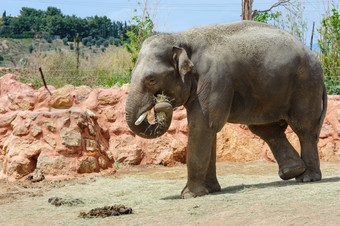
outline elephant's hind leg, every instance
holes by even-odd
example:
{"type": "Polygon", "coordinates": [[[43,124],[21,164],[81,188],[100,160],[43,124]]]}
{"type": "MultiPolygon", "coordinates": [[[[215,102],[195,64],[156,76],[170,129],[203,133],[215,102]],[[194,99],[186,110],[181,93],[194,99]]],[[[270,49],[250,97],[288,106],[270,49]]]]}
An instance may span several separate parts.
{"type": "MultiPolygon", "coordinates": [[[[313,91],[314,98],[311,97],[307,98],[294,99],[288,122],[290,126],[299,138],[301,149],[301,157],[304,162],[306,166],[306,171],[301,175],[296,178],[297,181],[305,182],[309,182],[321,180],[322,176],[320,168],[320,163],[317,144],[318,143],[319,135],[323,122],[323,118],[327,108],[327,95],[324,87],[320,86],[318,91],[315,87],[305,86],[305,85],[300,89],[307,89],[302,91],[306,93],[313,91]]],[[[321,78],[320,81],[311,84],[322,84],[323,82],[321,78]]]]}
{"type": "Polygon", "coordinates": [[[285,133],[284,133],[288,125],[285,121],[281,121],[273,123],[261,125],[248,125],[249,129],[255,134],[262,138],[269,146],[279,166],[279,174],[280,178],[284,180],[288,180],[296,177],[302,174],[306,170],[305,165],[299,155],[289,142],[286,137],[285,133]]]}
{"type": "Polygon", "coordinates": [[[307,122],[303,120],[300,120],[295,123],[291,123],[290,125],[299,138],[301,149],[301,157],[304,162],[306,166],[306,171],[301,175],[295,178],[297,181],[304,182],[308,182],[317,181],[321,180],[322,174],[321,175],[320,164],[317,147],[319,132],[321,126],[316,119],[315,122],[311,121],[307,122]]]}

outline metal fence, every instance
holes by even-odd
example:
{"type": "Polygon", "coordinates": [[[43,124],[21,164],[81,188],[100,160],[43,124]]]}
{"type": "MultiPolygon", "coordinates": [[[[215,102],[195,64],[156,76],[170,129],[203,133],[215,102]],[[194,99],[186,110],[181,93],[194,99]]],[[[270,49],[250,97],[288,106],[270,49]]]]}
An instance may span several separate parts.
{"type": "MultiPolygon", "coordinates": [[[[107,87],[116,86],[114,85],[120,86],[126,83],[130,82],[130,75],[123,75],[113,72],[102,70],[103,71],[93,70],[85,70],[65,69],[43,70],[46,81],[48,85],[52,85],[58,88],[66,84],[70,84],[76,86],[84,85],[92,87],[98,86],[107,87]]],[[[0,68],[0,76],[1,76],[7,73],[10,73],[18,75],[21,82],[27,83],[31,83],[37,88],[43,87],[41,76],[38,69],[7,68],[0,68]]],[[[331,90],[340,96],[340,75],[324,75],[325,82],[329,92],[331,90]]]]}

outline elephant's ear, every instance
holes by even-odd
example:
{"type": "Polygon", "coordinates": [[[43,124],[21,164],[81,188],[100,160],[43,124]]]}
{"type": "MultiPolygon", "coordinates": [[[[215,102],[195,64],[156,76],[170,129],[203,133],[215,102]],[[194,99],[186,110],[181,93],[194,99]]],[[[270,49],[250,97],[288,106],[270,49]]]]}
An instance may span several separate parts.
{"type": "Polygon", "coordinates": [[[194,66],[190,59],[189,58],[185,49],[180,47],[173,47],[173,55],[174,63],[176,68],[179,72],[184,83],[184,77],[187,73],[191,71],[192,67],[194,66]]]}

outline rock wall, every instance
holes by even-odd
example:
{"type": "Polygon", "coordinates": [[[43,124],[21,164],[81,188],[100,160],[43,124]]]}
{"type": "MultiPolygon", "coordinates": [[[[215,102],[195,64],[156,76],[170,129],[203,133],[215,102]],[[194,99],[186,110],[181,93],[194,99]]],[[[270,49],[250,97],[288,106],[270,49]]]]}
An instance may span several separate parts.
{"type": "MultiPolygon", "coordinates": [[[[151,140],[143,139],[134,135],[126,125],[124,117],[125,103],[129,86],[106,88],[91,88],[86,86],[74,87],[70,85],[57,89],[49,86],[52,96],[43,87],[36,91],[31,84],[23,84],[17,81],[16,76],[11,74],[7,74],[0,78],[0,177],[4,177],[14,180],[30,175],[61,176],[69,176],[78,174],[105,171],[114,172],[113,164],[157,164],[170,165],[185,163],[187,138],[188,133],[185,108],[176,109],[173,115],[173,121],[167,133],[159,138],[151,140]]],[[[264,158],[273,161],[273,157],[268,147],[262,140],[251,133],[246,126],[234,124],[227,124],[218,135],[217,154],[218,161],[250,161],[264,158]]],[[[319,149],[320,159],[326,161],[340,161],[340,96],[329,96],[329,105],[324,125],[320,136],[319,149]]],[[[298,151],[299,148],[298,138],[289,128],[286,135],[298,151]]]]}

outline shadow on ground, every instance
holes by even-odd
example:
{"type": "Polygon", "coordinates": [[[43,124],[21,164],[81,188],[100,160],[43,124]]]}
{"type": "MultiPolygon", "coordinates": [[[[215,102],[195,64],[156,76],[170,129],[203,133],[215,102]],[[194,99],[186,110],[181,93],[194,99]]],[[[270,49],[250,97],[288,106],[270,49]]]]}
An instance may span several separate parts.
{"type": "MultiPolygon", "coordinates": [[[[297,182],[293,180],[289,181],[275,181],[266,183],[250,184],[248,185],[244,184],[232,186],[227,186],[229,187],[222,188],[220,192],[213,193],[208,195],[218,195],[230,193],[237,193],[243,191],[243,190],[252,188],[253,189],[259,189],[271,187],[279,187],[292,186],[308,184],[310,183],[302,182],[297,182]]],[[[328,178],[325,178],[320,181],[314,182],[311,183],[320,184],[325,183],[340,182],[340,177],[332,177],[328,178]]],[[[170,200],[181,199],[181,195],[174,195],[172,196],[168,196],[160,199],[163,200],[170,200]]]]}

